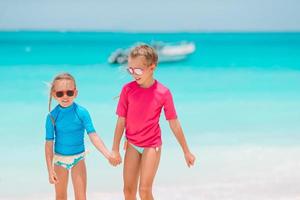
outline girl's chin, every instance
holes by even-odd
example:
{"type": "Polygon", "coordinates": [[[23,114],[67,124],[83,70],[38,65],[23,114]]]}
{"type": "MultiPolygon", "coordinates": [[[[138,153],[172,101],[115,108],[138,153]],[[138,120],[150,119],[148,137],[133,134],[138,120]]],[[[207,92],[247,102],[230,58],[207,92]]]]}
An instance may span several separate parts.
{"type": "Polygon", "coordinates": [[[139,80],[135,80],[139,85],[143,83],[142,82],[140,78],[139,80]]]}
{"type": "Polygon", "coordinates": [[[69,107],[72,103],[73,102],[69,102],[67,103],[60,103],[60,106],[63,107],[69,107]]]}

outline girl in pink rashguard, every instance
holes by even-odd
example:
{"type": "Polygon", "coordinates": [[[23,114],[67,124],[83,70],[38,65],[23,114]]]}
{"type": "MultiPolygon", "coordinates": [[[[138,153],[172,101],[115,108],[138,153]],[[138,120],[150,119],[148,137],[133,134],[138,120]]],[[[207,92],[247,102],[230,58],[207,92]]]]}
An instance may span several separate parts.
{"type": "Polygon", "coordinates": [[[189,167],[194,164],[195,157],[190,151],[186,142],[182,129],[178,120],[171,93],[169,89],[153,78],[154,71],[157,65],[158,56],[153,48],[147,45],[141,45],[136,47],[130,52],[128,60],[128,71],[135,80],[124,86],[121,92],[119,101],[116,112],[118,116],[112,150],[115,159],[111,160],[111,164],[115,166],[121,163],[121,157],[119,151],[120,142],[125,128],[125,133],[127,142],[124,163],[123,177],[124,183],[124,194],[126,200],[135,200],[138,188],[140,197],[143,200],[153,199],[152,190],[152,186],[158,167],[160,159],[162,142],[159,121],[161,110],[164,109],[165,117],[169,122],[170,127],[182,148],[186,162],[189,167]]]}

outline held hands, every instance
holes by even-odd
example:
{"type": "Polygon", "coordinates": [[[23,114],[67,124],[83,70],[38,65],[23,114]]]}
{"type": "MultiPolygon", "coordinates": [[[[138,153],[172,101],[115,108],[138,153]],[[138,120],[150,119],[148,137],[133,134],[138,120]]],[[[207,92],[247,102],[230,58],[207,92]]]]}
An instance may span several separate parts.
{"type": "Polygon", "coordinates": [[[58,178],[54,170],[50,170],[52,171],[49,171],[49,183],[52,184],[57,184],[58,182],[58,178]]]}
{"type": "Polygon", "coordinates": [[[117,151],[112,151],[111,154],[111,158],[110,156],[109,161],[111,165],[116,166],[122,163],[122,159],[120,153],[117,151]]]}
{"type": "Polygon", "coordinates": [[[188,166],[189,167],[193,166],[196,159],[196,158],[192,153],[188,151],[188,152],[184,154],[186,162],[188,166]]]}

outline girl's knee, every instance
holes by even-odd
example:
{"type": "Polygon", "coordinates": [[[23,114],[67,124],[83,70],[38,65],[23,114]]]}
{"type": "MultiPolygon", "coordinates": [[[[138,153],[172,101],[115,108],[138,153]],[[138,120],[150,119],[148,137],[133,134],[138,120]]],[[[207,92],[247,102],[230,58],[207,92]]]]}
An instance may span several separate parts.
{"type": "Polygon", "coordinates": [[[85,186],[81,187],[76,186],[78,187],[74,188],[75,198],[75,200],[86,200],[86,190],[85,186]]]}
{"type": "Polygon", "coordinates": [[[140,186],[139,189],[139,195],[141,199],[151,199],[152,197],[152,187],[146,186],[140,186]]]}
{"type": "Polygon", "coordinates": [[[131,199],[128,197],[135,197],[136,195],[136,188],[135,188],[131,186],[126,186],[123,188],[123,192],[124,194],[126,199],[131,199]]]}

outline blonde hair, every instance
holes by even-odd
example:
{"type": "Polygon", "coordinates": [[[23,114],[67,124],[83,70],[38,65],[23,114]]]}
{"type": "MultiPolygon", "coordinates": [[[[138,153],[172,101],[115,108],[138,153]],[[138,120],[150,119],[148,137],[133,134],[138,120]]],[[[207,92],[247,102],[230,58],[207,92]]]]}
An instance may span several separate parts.
{"type": "Polygon", "coordinates": [[[51,120],[53,124],[54,125],[55,125],[55,121],[52,115],[51,114],[51,108],[52,98],[52,94],[54,90],[55,82],[59,80],[70,80],[74,83],[75,89],[76,87],[76,83],[74,78],[71,74],[67,73],[63,73],[56,75],[52,82],[51,85],[51,87],[49,95],[49,101],[48,105],[49,113],[51,120]]]}
{"type": "Polygon", "coordinates": [[[157,65],[158,60],[158,56],[155,49],[148,45],[144,44],[134,47],[130,52],[129,57],[132,58],[140,57],[144,57],[146,61],[148,66],[153,65],[151,64],[157,65]]]}

